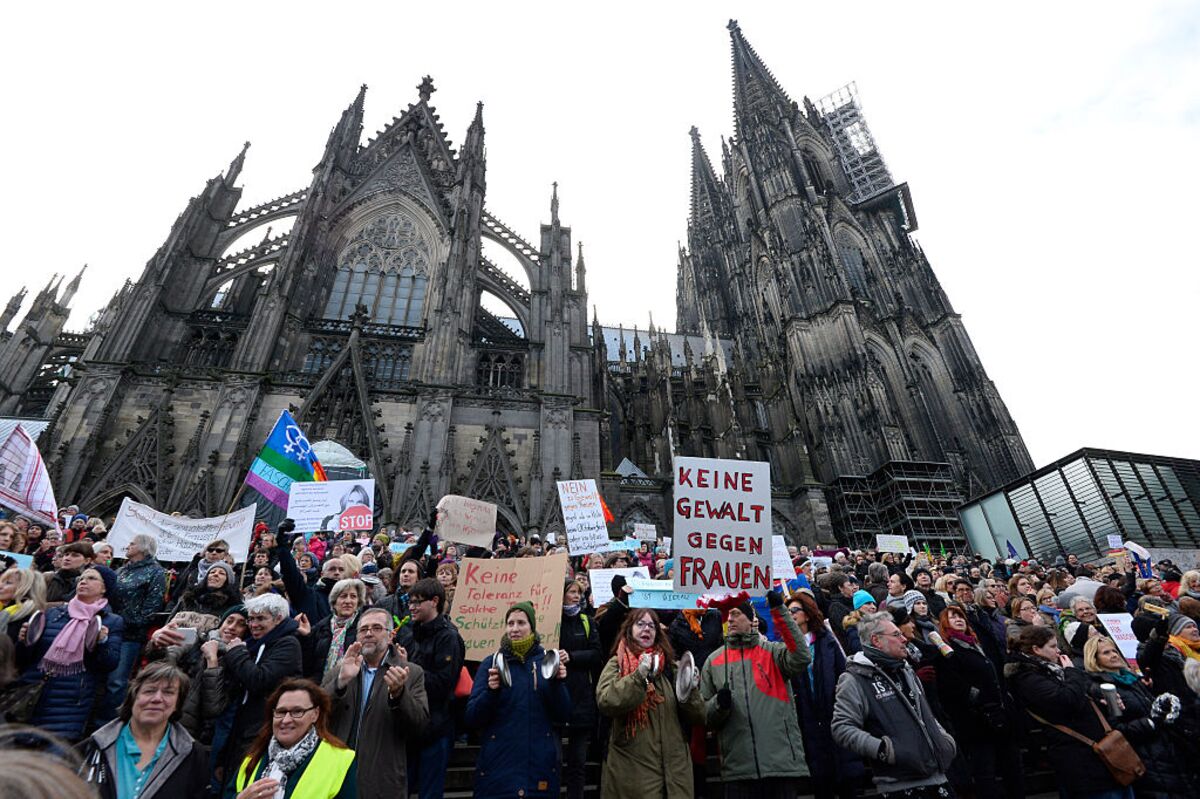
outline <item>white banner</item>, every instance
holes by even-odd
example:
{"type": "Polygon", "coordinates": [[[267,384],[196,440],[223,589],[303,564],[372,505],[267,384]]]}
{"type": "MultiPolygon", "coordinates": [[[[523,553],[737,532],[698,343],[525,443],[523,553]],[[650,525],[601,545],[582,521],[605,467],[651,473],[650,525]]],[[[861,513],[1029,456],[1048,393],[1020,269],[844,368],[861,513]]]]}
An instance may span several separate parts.
{"type": "Polygon", "coordinates": [[[675,586],[677,591],[695,593],[724,593],[744,590],[753,595],[764,595],[770,586],[771,552],[771,506],[770,465],[764,462],[679,457],[674,459],[674,534],[676,555],[675,586]]]}
{"type": "Polygon", "coordinates": [[[257,506],[251,505],[224,516],[195,519],[163,513],[125,497],[107,538],[117,557],[123,557],[129,543],[135,535],[146,534],[158,541],[156,559],[166,562],[189,561],[211,541],[221,539],[229,543],[229,551],[238,563],[247,559],[257,506]]]}
{"type": "Polygon", "coordinates": [[[18,423],[6,439],[0,443],[0,503],[50,528],[59,529],[57,514],[58,510],[51,481],[39,451],[34,441],[18,423]]]}
{"type": "Polygon", "coordinates": [[[320,481],[295,481],[290,485],[287,515],[294,520],[297,531],[305,533],[320,531],[342,532],[346,530],[355,531],[370,531],[374,529],[373,504],[375,489],[375,479],[320,481]]]}
{"type": "Polygon", "coordinates": [[[566,532],[568,552],[572,555],[578,555],[609,550],[609,537],[599,494],[594,479],[558,481],[557,484],[566,532]]]}
{"type": "Polygon", "coordinates": [[[772,535],[772,580],[793,580],[796,576],[796,570],[792,563],[784,535],[772,535]]]}
{"type": "Polygon", "coordinates": [[[897,535],[877,534],[877,551],[904,554],[908,554],[910,547],[907,536],[901,535],[897,535]]]}
{"type": "Polygon", "coordinates": [[[497,506],[492,503],[457,495],[446,495],[436,504],[439,511],[435,532],[442,541],[452,541],[472,546],[490,548],[496,531],[497,506]]]}
{"type": "Polygon", "coordinates": [[[647,567],[636,567],[601,569],[594,569],[587,571],[592,592],[593,604],[597,609],[612,599],[613,595],[611,588],[611,583],[614,576],[619,575],[625,576],[627,580],[637,577],[649,579],[649,572],[647,567]]]}
{"type": "Polygon", "coordinates": [[[1139,642],[1132,629],[1132,616],[1127,613],[1118,613],[1114,614],[1096,614],[1098,618],[1117,645],[1123,657],[1131,664],[1136,665],[1137,653],[1139,642]]]}
{"type": "Polygon", "coordinates": [[[634,523],[633,536],[638,539],[648,541],[652,543],[656,541],[657,535],[656,526],[652,524],[634,523]]]}

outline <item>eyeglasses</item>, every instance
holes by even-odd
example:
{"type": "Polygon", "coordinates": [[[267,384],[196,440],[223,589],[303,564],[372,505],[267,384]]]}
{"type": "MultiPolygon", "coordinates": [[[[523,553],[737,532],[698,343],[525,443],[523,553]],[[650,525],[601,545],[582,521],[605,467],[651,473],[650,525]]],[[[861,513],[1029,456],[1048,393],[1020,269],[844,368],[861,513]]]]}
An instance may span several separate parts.
{"type": "Polygon", "coordinates": [[[360,626],[357,628],[359,633],[383,634],[389,631],[388,628],[382,625],[377,624],[373,625],[360,626]]]}
{"type": "Polygon", "coordinates": [[[294,720],[299,720],[307,713],[315,709],[315,705],[307,708],[276,708],[273,712],[274,719],[282,719],[288,716],[294,720]]]}
{"type": "Polygon", "coordinates": [[[636,627],[646,629],[653,629],[656,627],[656,623],[653,620],[646,619],[638,621],[633,625],[636,627]]]}
{"type": "Polygon", "coordinates": [[[410,595],[409,602],[410,606],[418,605],[433,599],[432,597],[411,597],[410,595]]]}
{"type": "Polygon", "coordinates": [[[794,615],[803,613],[804,609],[801,607],[792,607],[794,608],[789,608],[789,612],[794,615]]]}
{"type": "Polygon", "coordinates": [[[901,631],[897,630],[898,631],[883,633],[878,633],[878,635],[885,637],[892,637],[903,638],[904,636],[901,631]]]}
{"type": "Polygon", "coordinates": [[[225,553],[227,550],[221,547],[208,547],[206,550],[207,553],[225,553]]]}

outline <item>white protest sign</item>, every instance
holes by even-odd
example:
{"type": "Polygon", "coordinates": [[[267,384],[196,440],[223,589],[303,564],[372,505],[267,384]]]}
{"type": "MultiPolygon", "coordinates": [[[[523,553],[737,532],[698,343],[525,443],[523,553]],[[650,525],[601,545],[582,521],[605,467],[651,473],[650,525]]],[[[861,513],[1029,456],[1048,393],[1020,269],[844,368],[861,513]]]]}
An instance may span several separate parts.
{"type": "Polygon", "coordinates": [[[1119,534],[1110,534],[1106,536],[1109,549],[1123,549],[1123,545],[1122,536],[1119,534]]]}
{"type": "Polygon", "coordinates": [[[1123,657],[1132,664],[1136,664],[1138,640],[1132,629],[1132,623],[1133,617],[1127,613],[1117,613],[1113,614],[1096,614],[1098,618],[1117,645],[1123,657]]]}
{"type": "Polygon", "coordinates": [[[880,552],[889,552],[903,554],[907,554],[910,549],[910,545],[907,536],[901,535],[896,535],[878,534],[876,550],[880,552]]]}
{"type": "Polygon", "coordinates": [[[668,556],[673,556],[673,551],[672,547],[673,545],[672,537],[664,537],[663,541],[663,545],[667,552],[668,556]]]}
{"type": "Polygon", "coordinates": [[[647,567],[638,567],[595,569],[588,570],[588,574],[592,592],[593,604],[597,608],[610,601],[613,597],[611,586],[613,577],[619,575],[625,576],[627,580],[636,577],[649,579],[649,572],[647,567]]]}
{"type": "Polygon", "coordinates": [[[125,497],[106,539],[117,557],[123,557],[129,544],[136,535],[145,534],[158,541],[156,559],[167,562],[188,561],[207,544],[217,538],[228,542],[230,552],[238,563],[247,559],[257,506],[251,505],[224,516],[195,519],[163,513],[125,497]]]}
{"type": "Polygon", "coordinates": [[[833,558],[826,556],[813,556],[810,560],[814,570],[814,572],[821,569],[825,569],[828,570],[833,565],[833,558]]]}
{"type": "Polygon", "coordinates": [[[375,479],[303,482],[297,480],[290,485],[287,513],[295,522],[297,530],[302,532],[327,531],[333,532],[370,530],[374,528],[373,501],[375,490],[375,479]]]}
{"type": "Polygon", "coordinates": [[[567,547],[570,554],[577,555],[600,551],[606,551],[609,545],[607,526],[595,481],[591,479],[581,480],[559,481],[557,485],[567,538],[567,547]]]}
{"type": "Polygon", "coordinates": [[[494,538],[497,513],[497,506],[492,503],[457,495],[444,495],[437,504],[439,512],[435,532],[441,540],[458,542],[469,546],[490,547],[494,538]]]}
{"type": "Polygon", "coordinates": [[[772,535],[772,580],[791,580],[796,578],[796,570],[792,563],[784,535],[772,535]]]}
{"type": "Polygon", "coordinates": [[[677,591],[701,594],[746,591],[753,595],[763,595],[770,587],[771,549],[771,506],[770,465],[764,462],[678,457],[673,462],[675,512],[674,530],[679,542],[676,553],[675,587],[677,591]]]}
{"type": "Polygon", "coordinates": [[[656,540],[657,536],[656,526],[652,524],[638,523],[634,523],[633,536],[638,539],[652,542],[656,540]]]}

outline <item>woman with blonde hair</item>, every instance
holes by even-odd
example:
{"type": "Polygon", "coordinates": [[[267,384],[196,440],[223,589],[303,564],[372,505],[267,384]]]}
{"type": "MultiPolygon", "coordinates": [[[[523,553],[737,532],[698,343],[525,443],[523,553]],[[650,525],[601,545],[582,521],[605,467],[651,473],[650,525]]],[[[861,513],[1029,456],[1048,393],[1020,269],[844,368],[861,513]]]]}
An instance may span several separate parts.
{"type": "Polygon", "coordinates": [[[16,642],[21,626],[35,611],[44,610],[46,606],[45,584],[43,574],[33,569],[10,568],[0,576],[0,633],[7,633],[16,642]]]}
{"type": "Polygon", "coordinates": [[[452,561],[447,561],[442,563],[437,567],[435,575],[437,580],[442,586],[446,595],[446,599],[444,605],[444,611],[448,616],[452,604],[457,581],[459,573],[459,568],[458,564],[452,561]]]}

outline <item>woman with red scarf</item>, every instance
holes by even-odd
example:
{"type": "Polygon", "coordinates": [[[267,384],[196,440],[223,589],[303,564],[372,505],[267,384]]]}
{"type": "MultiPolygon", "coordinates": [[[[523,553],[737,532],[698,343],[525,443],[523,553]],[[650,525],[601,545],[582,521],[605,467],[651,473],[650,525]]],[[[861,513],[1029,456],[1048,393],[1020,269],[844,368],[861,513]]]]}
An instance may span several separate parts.
{"type": "Polygon", "coordinates": [[[688,699],[681,704],[675,693],[676,672],[674,651],[656,613],[650,609],[636,608],[629,611],[619,631],[614,654],[602,671],[597,688],[597,704],[601,713],[612,719],[608,753],[601,779],[601,796],[605,799],[660,797],[668,799],[690,799],[693,795],[693,778],[687,741],[680,725],[680,712],[688,723],[703,725],[705,715],[698,685],[699,669],[695,674],[688,699]]]}
{"type": "Polygon", "coordinates": [[[951,653],[936,660],[937,685],[941,702],[949,714],[955,738],[969,765],[976,795],[984,799],[991,797],[1023,797],[1025,793],[1021,777],[1020,754],[1014,743],[1001,677],[982,648],[965,610],[957,604],[951,604],[939,615],[938,631],[951,648],[951,653]]]}

